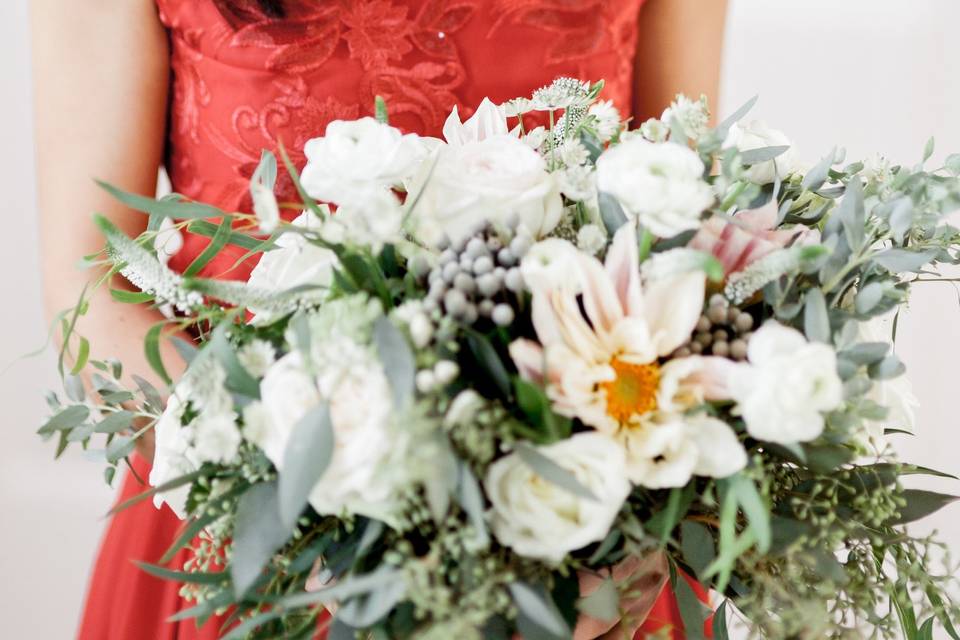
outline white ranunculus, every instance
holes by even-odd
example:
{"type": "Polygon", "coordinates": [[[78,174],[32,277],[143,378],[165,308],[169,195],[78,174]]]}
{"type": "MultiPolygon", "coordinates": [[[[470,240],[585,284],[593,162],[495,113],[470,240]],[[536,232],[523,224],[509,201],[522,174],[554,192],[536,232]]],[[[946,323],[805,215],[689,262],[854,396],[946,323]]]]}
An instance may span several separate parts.
{"type": "Polygon", "coordinates": [[[370,117],[349,121],[336,120],[329,124],[323,137],[311,139],[304,145],[307,163],[301,175],[301,182],[309,195],[321,201],[343,204],[368,191],[398,186],[415,173],[429,149],[419,137],[413,134],[404,134],[399,130],[370,117]]]}
{"type": "Polygon", "coordinates": [[[446,236],[455,242],[465,238],[485,222],[502,224],[515,215],[532,236],[541,237],[550,232],[558,223],[562,214],[562,201],[555,178],[547,170],[545,161],[540,154],[512,135],[496,135],[475,143],[442,146],[433,161],[424,162],[420,173],[408,190],[418,198],[414,213],[417,218],[417,237],[433,246],[446,236]]]}
{"type": "Polygon", "coordinates": [[[521,261],[520,270],[525,286],[530,290],[536,292],[545,292],[560,288],[577,290],[580,286],[581,276],[577,261],[578,251],[570,242],[557,238],[548,238],[534,244],[527,252],[521,261]]]}
{"type": "Polygon", "coordinates": [[[599,191],[616,197],[627,215],[636,219],[654,234],[661,237],[670,237],[682,232],[698,228],[702,214],[715,200],[710,186],[702,179],[704,166],[698,155],[687,147],[672,143],[652,143],[640,137],[633,136],[603,153],[597,161],[597,179],[599,191]]]}
{"type": "Polygon", "coordinates": [[[742,152],[754,149],[775,146],[789,146],[790,148],[775,159],[752,165],[746,172],[748,179],[757,184],[768,184],[774,182],[778,175],[782,179],[799,169],[799,159],[789,139],[782,132],[768,127],[763,121],[756,120],[746,123],[735,124],[730,128],[724,147],[735,147],[742,152]]]}
{"type": "Polygon", "coordinates": [[[492,504],[492,530],[497,539],[520,555],[550,562],[559,562],[570,552],[604,539],[630,490],[626,475],[623,449],[607,436],[597,433],[580,433],[568,439],[538,448],[539,452],[575,476],[578,481],[594,495],[594,500],[576,495],[542,478],[515,453],[506,456],[493,463],[487,471],[484,486],[492,504]]]}
{"type": "Polygon", "coordinates": [[[267,374],[261,384],[262,416],[254,411],[250,435],[261,442],[263,450],[282,474],[285,450],[291,431],[303,415],[321,402],[329,403],[334,440],[334,453],[329,466],[309,495],[310,504],[319,514],[336,515],[345,512],[360,514],[390,522],[399,492],[410,481],[403,461],[407,451],[405,436],[393,423],[392,393],[382,366],[369,350],[344,336],[336,336],[311,347],[314,374],[309,372],[300,353],[294,351],[280,359],[267,374]]]}
{"type": "Polygon", "coordinates": [[[393,192],[385,190],[371,191],[340,206],[323,224],[322,237],[329,242],[352,245],[368,248],[375,254],[379,254],[384,244],[396,241],[401,235],[403,212],[400,202],[393,192]]]}
{"type": "Polygon", "coordinates": [[[445,123],[443,129],[444,138],[448,144],[457,146],[479,142],[490,137],[507,134],[509,130],[503,107],[498,106],[485,97],[480,105],[472,116],[465,122],[461,122],[458,109],[455,105],[445,123]]]}
{"type": "MultiPolygon", "coordinates": [[[[337,264],[337,257],[332,251],[308,242],[300,233],[288,232],[280,235],[275,242],[277,248],[263,254],[251,273],[248,283],[253,287],[271,291],[282,291],[302,286],[311,285],[322,287],[330,287],[333,279],[333,270],[337,264]]],[[[309,229],[319,229],[321,222],[311,211],[305,211],[292,222],[293,225],[309,229]]],[[[255,316],[255,322],[268,322],[275,318],[265,310],[251,309],[255,316]]]]}
{"type": "Polygon", "coordinates": [[[843,401],[842,383],[836,371],[836,354],[829,345],[808,342],[800,332],[769,320],[750,339],[748,350],[749,363],[736,366],[729,382],[730,394],[737,402],[737,410],[743,415],[749,434],[760,440],[783,444],[813,441],[824,429],[824,413],[839,408],[843,401]]]}
{"type": "Polygon", "coordinates": [[[229,464],[236,460],[242,438],[240,431],[236,423],[236,414],[231,412],[211,415],[202,414],[191,424],[194,431],[194,450],[199,461],[229,464]]]}

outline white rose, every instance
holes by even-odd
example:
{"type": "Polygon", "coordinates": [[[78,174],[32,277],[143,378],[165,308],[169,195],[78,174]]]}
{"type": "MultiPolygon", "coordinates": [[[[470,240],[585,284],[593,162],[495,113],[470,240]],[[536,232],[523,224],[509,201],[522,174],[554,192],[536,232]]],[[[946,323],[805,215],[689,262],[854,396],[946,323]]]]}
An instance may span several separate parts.
{"type": "Polygon", "coordinates": [[[799,169],[799,160],[790,140],[782,132],[768,127],[763,121],[756,120],[745,124],[734,124],[730,129],[724,147],[737,147],[742,152],[750,150],[773,146],[787,146],[791,147],[775,159],[752,165],[746,172],[748,179],[757,184],[766,184],[773,183],[778,176],[782,179],[799,169]]]}
{"type": "MultiPolygon", "coordinates": [[[[187,404],[181,397],[182,392],[178,388],[170,395],[165,409],[154,428],[155,438],[155,454],[148,481],[151,486],[158,487],[179,477],[195,471],[200,465],[189,457],[190,441],[190,431],[181,424],[187,404]]],[[[172,490],[156,493],[153,498],[154,505],[159,509],[166,503],[181,520],[186,516],[186,503],[189,492],[189,485],[184,485],[172,490]]]]}
{"type": "Polygon", "coordinates": [[[562,200],[555,179],[547,170],[545,161],[540,154],[512,135],[496,135],[475,143],[440,148],[433,162],[425,162],[420,174],[410,187],[409,192],[418,198],[414,212],[417,219],[418,237],[430,245],[437,245],[445,235],[455,242],[467,237],[485,222],[504,223],[513,216],[517,216],[528,232],[540,238],[557,226],[562,214],[562,200]]]}
{"type": "Polygon", "coordinates": [[[616,442],[599,433],[580,433],[569,439],[538,448],[539,452],[574,475],[578,481],[594,495],[595,500],[578,496],[542,478],[515,453],[503,457],[489,467],[484,483],[487,494],[492,504],[492,531],[499,541],[522,556],[558,563],[570,552],[605,538],[630,489],[626,476],[623,450],[616,442]]]}
{"type": "Polygon", "coordinates": [[[655,235],[662,237],[670,237],[687,230],[699,228],[701,214],[713,203],[714,197],[711,188],[703,179],[704,166],[698,155],[687,147],[672,143],[652,143],[640,137],[634,136],[604,152],[597,161],[597,178],[599,191],[616,197],[627,215],[635,218],[655,235]]]}
{"type": "MultiPolygon", "coordinates": [[[[337,264],[336,256],[332,251],[308,242],[300,233],[288,232],[280,235],[275,242],[277,248],[263,254],[251,273],[248,283],[253,287],[271,291],[281,291],[308,285],[328,287],[332,284],[334,268],[337,264]]],[[[292,222],[293,225],[309,229],[318,229],[321,223],[313,213],[305,211],[292,222]]],[[[264,309],[251,309],[257,323],[270,322],[274,317],[264,309]]]]}
{"type": "Polygon", "coordinates": [[[369,116],[355,121],[334,121],[328,124],[324,137],[310,139],[304,147],[307,163],[301,174],[301,182],[309,196],[325,202],[345,203],[363,192],[397,186],[414,174],[428,152],[428,146],[415,134],[406,134],[369,116]]]}
{"type": "Polygon", "coordinates": [[[743,416],[749,433],[757,439],[782,444],[790,444],[815,440],[824,430],[824,413],[840,407],[843,399],[842,384],[836,370],[836,356],[834,350],[825,344],[809,343],[801,333],[771,320],[758,330],[750,340],[748,349],[749,364],[737,365],[729,382],[731,395],[737,402],[737,409],[743,416]]]}
{"type": "Polygon", "coordinates": [[[329,403],[334,440],[334,452],[328,468],[310,493],[309,502],[319,514],[337,515],[344,511],[390,521],[398,493],[409,481],[404,459],[408,450],[404,434],[392,424],[392,393],[381,364],[368,350],[346,337],[339,336],[311,347],[315,375],[309,374],[300,353],[293,352],[281,358],[267,374],[261,384],[262,415],[253,411],[249,437],[259,439],[266,454],[282,474],[286,444],[293,428],[306,412],[323,402],[329,403]]]}

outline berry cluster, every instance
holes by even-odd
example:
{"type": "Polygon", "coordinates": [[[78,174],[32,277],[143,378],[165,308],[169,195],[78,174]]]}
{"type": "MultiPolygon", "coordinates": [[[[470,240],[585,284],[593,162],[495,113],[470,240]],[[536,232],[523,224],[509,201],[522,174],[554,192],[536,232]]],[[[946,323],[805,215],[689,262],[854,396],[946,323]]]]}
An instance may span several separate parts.
{"type": "Polygon", "coordinates": [[[706,309],[698,321],[694,334],[691,339],[673,354],[677,357],[684,357],[697,354],[721,356],[737,360],[745,360],[747,356],[747,348],[754,324],[754,319],[750,314],[729,303],[724,296],[717,294],[710,298],[706,309]]]}
{"type": "Polygon", "coordinates": [[[488,318],[497,326],[508,326],[516,318],[513,303],[524,287],[519,267],[520,260],[532,244],[532,238],[520,232],[507,241],[491,228],[486,227],[477,233],[457,243],[445,243],[437,263],[425,273],[429,288],[424,303],[425,311],[438,311],[456,321],[468,325],[476,323],[480,318],[488,318]]]}

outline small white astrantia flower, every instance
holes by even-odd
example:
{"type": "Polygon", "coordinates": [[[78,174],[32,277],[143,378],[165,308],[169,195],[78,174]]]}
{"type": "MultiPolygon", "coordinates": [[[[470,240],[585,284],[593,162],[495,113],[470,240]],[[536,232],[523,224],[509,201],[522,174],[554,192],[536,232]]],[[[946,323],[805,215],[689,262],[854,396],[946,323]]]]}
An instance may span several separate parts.
{"type": "Polygon", "coordinates": [[[270,342],[260,339],[256,339],[238,349],[237,357],[241,364],[254,378],[261,378],[275,361],[276,357],[276,352],[273,346],[270,342]]]}
{"type": "Polygon", "coordinates": [[[800,169],[800,161],[791,141],[781,131],[768,127],[765,122],[758,120],[745,123],[738,123],[731,126],[723,147],[735,147],[742,152],[761,148],[777,146],[789,146],[787,150],[776,158],[752,165],[746,172],[747,179],[758,184],[766,184],[773,183],[778,176],[781,180],[800,169]]]}
{"type": "Polygon", "coordinates": [[[685,231],[699,228],[702,213],[715,201],[713,191],[703,179],[704,165],[697,153],[682,145],[671,143],[652,143],[642,138],[632,137],[602,153],[597,162],[598,188],[600,192],[610,194],[619,201],[627,215],[638,220],[646,228],[659,237],[670,237],[685,231]]]}
{"type": "Polygon", "coordinates": [[[589,158],[589,152],[583,144],[578,140],[569,139],[564,141],[556,148],[555,155],[563,166],[570,167],[577,167],[586,163],[589,158]]]}
{"type": "Polygon", "coordinates": [[[737,402],[736,410],[743,416],[748,432],[757,439],[782,444],[791,444],[815,440],[825,429],[824,413],[840,408],[843,401],[842,383],[836,369],[836,355],[833,348],[825,344],[808,342],[801,332],[769,320],[751,337],[748,347],[748,364],[738,364],[732,369],[729,384],[731,395],[737,402]]]}
{"type": "Polygon", "coordinates": [[[597,197],[597,186],[596,172],[593,167],[584,165],[566,167],[554,173],[561,193],[571,201],[582,202],[595,201],[597,197]]]}
{"type": "Polygon", "coordinates": [[[674,100],[661,116],[660,121],[669,126],[674,119],[678,122],[688,137],[694,140],[698,139],[706,133],[709,123],[710,116],[706,96],[702,95],[698,101],[694,101],[682,94],[678,94],[674,100]]]}
{"type": "Polygon", "coordinates": [[[580,228],[577,235],[577,247],[582,251],[591,255],[598,255],[606,245],[608,238],[607,232],[601,227],[595,224],[587,224],[580,228]]]}
{"type": "Polygon", "coordinates": [[[576,106],[586,106],[590,89],[590,83],[567,77],[559,77],[552,84],[541,88],[534,91],[531,102],[531,106],[535,110],[551,111],[561,109],[566,109],[576,106]]]}
{"type": "Polygon", "coordinates": [[[486,493],[492,503],[491,526],[494,536],[521,556],[558,563],[570,552],[604,539],[630,490],[626,476],[624,450],[609,437],[598,433],[581,433],[550,445],[538,447],[538,452],[573,475],[582,486],[593,494],[593,499],[575,494],[541,477],[515,453],[502,457],[489,467],[484,482],[486,493]]]}
{"type": "Polygon", "coordinates": [[[655,118],[650,118],[640,125],[638,131],[642,137],[650,142],[658,143],[666,141],[669,135],[669,126],[663,122],[655,118]]]}
{"type": "Polygon", "coordinates": [[[622,125],[621,115],[611,99],[594,103],[589,109],[588,113],[596,118],[596,133],[602,142],[606,142],[613,138],[620,130],[622,125]]]}

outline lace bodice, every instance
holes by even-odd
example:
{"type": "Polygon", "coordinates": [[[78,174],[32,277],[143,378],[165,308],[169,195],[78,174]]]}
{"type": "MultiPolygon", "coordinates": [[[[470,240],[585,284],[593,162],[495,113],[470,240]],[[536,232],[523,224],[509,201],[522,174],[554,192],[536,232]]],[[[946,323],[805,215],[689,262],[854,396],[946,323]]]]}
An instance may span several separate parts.
{"type": "MultiPolygon", "coordinates": [[[[606,81],[605,94],[625,113],[629,113],[639,6],[643,0],[286,0],[284,17],[269,16],[255,0],[157,0],[161,19],[170,30],[173,78],[167,167],[176,192],[232,210],[248,209],[248,180],[264,148],[275,149],[281,140],[297,164],[303,163],[302,146],[309,138],[321,135],[330,120],[371,115],[376,94],[386,98],[392,123],[408,131],[437,135],[452,106],[459,105],[465,117],[485,96],[497,101],[523,95],[561,75],[606,81]]],[[[203,274],[246,278],[249,265],[223,273],[244,251],[228,245],[222,257],[208,265],[203,274]]],[[[188,234],[183,249],[170,264],[183,269],[208,241],[188,234]]],[[[281,197],[294,198],[291,182],[282,178],[277,186],[281,197]]]]}

